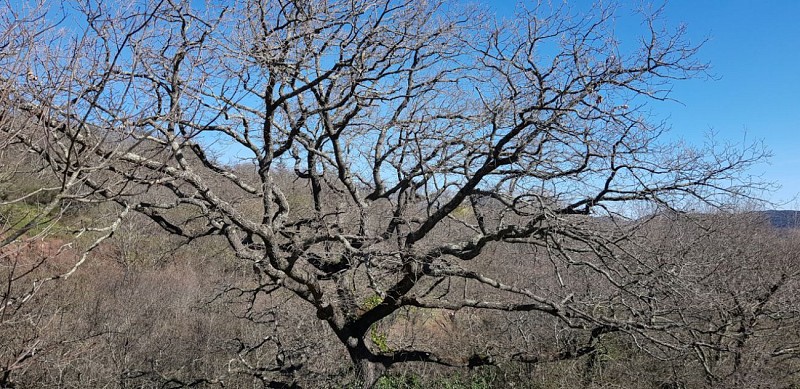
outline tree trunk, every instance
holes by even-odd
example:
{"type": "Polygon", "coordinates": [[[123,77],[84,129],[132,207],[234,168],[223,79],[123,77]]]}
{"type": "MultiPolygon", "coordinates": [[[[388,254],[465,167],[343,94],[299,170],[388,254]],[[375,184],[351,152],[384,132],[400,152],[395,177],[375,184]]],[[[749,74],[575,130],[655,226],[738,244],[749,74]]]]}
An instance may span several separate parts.
{"type": "MultiPolygon", "coordinates": [[[[361,389],[370,389],[376,384],[379,378],[383,375],[385,368],[382,364],[370,361],[369,359],[370,353],[362,340],[358,340],[356,345],[348,345],[348,350],[354,369],[356,379],[361,385],[361,389]]],[[[351,341],[356,339],[351,339],[351,341]]]]}

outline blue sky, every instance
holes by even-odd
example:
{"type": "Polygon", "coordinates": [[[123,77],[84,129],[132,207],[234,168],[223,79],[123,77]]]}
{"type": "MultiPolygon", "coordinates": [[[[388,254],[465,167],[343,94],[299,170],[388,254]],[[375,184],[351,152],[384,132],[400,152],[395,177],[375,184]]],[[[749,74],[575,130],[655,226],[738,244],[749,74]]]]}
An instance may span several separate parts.
{"type": "MultiPolygon", "coordinates": [[[[774,155],[769,161],[754,168],[750,173],[762,176],[763,180],[776,183],[780,188],[764,194],[767,199],[776,203],[775,208],[800,209],[800,64],[800,0],[670,0],[665,4],[664,21],[668,26],[687,25],[690,41],[699,43],[706,40],[697,60],[710,63],[712,78],[675,82],[671,97],[679,101],[652,104],[651,109],[671,126],[672,131],[669,136],[697,144],[703,142],[705,134],[714,131],[717,139],[737,143],[762,140],[774,155]]],[[[623,45],[635,39],[642,30],[633,12],[644,0],[620,0],[620,16],[617,26],[617,35],[623,45]]],[[[501,17],[511,17],[520,2],[516,0],[455,0],[465,3],[483,4],[501,17]]],[[[567,3],[578,8],[589,8],[593,0],[574,0],[567,3]]],[[[535,0],[525,0],[531,7],[535,0]]]]}
{"type": "MultiPolygon", "coordinates": [[[[752,170],[753,174],[762,175],[763,179],[780,185],[780,189],[766,193],[767,199],[779,203],[775,208],[800,209],[800,63],[800,1],[794,0],[771,1],[719,0],[673,0],[667,2],[664,9],[665,24],[672,26],[686,24],[691,42],[707,40],[699,54],[699,60],[710,63],[713,78],[684,81],[675,84],[671,97],[680,101],[654,104],[651,108],[672,126],[671,136],[684,139],[691,143],[700,143],[709,131],[715,132],[717,139],[738,142],[762,140],[774,155],[770,160],[752,170]]],[[[486,4],[500,16],[511,16],[519,2],[512,0],[476,2],[486,4]]],[[[619,23],[618,36],[624,45],[626,38],[634,40],[636,23],[619,23]]],[[[621,15],[623,19],[630,16],[641,1],[622,1],[621,15]]],[[[578,7],[589,5],[590,1],[572,1],[578,7]]]]}

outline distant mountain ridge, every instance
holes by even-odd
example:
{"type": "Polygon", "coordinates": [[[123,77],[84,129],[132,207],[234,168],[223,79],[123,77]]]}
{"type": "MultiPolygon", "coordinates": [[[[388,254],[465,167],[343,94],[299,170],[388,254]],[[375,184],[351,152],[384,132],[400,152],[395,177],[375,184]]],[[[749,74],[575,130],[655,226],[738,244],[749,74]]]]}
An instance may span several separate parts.
{"type": "Polygon", "coordinates": [[[757,212],[765,217],[769,224],[776,228],[783,229],[791,229],[800,227],[800,211],[794,210],[767,210],[757,212]]]}

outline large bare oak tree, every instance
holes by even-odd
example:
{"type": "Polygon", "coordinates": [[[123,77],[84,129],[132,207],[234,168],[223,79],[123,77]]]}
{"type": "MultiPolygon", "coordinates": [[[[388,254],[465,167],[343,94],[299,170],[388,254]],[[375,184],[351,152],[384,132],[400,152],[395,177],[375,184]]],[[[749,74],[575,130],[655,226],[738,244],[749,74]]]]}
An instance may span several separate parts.
{"type": "MultiPolygon", "coordinates": [[[[698,47],[687,40],[684,30],[663,27],[656,12],[642,14],[641,35],[622,41],[614,33],[614,8],[598,8],[583,12],[540,6],[521,11],[511,22],[495,21],[477,10],[435,1],[353,0],[307,1],[239,1],[220,4],[164,0],[120,5],[90,1],[68,11],[58,31],[33,37],[26,66],[3,62],[3,101],[9,114],[35,125],[36,133],[3,126],[4,133],[29,148],[56,173],[79,184],[82,198],[110,201],[149,217],[167,232],[190,239],[221,237],[240,259],[252,265],[259,284],[242,292],[290,291],[327,324],[349,356],[365,387],[372,386],[387,367],[408,361],[473,366],[511,360],[531,362],[584,356],[605,333],[618,332],[658,348],[682,347],[671,337],[658,335],[682,324],[679,317],[652,297],[664,274],[636,254],[629,240],[639,224],[628,217],[639,211],[699,204],[718,206],[735,197],[748,196],[754,184],[741,174],[764,155],[758,147],[708,147],[695,149],[661,140],[664,124],[650,119],[647,104],[667,99],[673,81],[704,74],[706,67],[694,59],[698,47]],[[533,350],[502,350],[496,355],[477,354],[458,358],[412,344],[392,347],[377,343],[370,330],[407,307],[436,312],[470,310],[526,312],[590,334],[574,349],[546,355],[533,350]]],[[[247,363],[247,356],[239,356],[241,367],[270,380],[274,371],[247,363]]]]}

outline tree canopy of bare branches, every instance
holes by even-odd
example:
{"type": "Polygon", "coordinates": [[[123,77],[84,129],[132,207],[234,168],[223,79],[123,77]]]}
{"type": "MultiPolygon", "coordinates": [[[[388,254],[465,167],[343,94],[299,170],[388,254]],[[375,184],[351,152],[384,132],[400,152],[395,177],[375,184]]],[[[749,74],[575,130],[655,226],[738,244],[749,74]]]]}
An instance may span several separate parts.
{"type": "MultiPolygon", "coordinates": [[[[189,240],[220,238],[239,259],[252,265],[259,285],[250,292],[289,291],[332,330],[367,388],[389,367],[410,361],[469,366],[497,363],[501,359],[528,361],[583,356],[604,333],[621,332],[660,349],[682,346],[659,334],[681,324],[673,311],[654,302],[652,291],[659,283],[651,263],[638,257],[630,242],[639,223],[624,217],[636,209],[677,209],[689,204],[721,205],[733,198],[750,196],[754,185],[743,173],[765,153],[755,146],[693,148],[662,141],[663,124],[650,119],[647,105],[668,99],[671,83],[705,72],[683,30],[662,26],[657,11],[643,14],[641,35],[622,45],[613,32],[614,8],[597,7],[585,13],[542,5],[523,10],[510,22],[495,21],[478,10],[436,1],[355,0],[302,1],[298,0],[241,1],[205,4],[167,0],[128,4],[87,1],[65,12],[65,23],[38,36],[6,35],[0,46],[25,38],[25,61],[1,58],[3,116],[30,123],[31,132],[4,124],[3,135],[26,147],[86,200],[109,201],[148,217],[166,231],[189,240]],[[520,312],[586,331],[591,335],[583,348],[555,355],[539,355],[536,350],[507,350],[491,356],[478,353],[459,359],[411,343],[391,348],[376,344],[370,330],[409,306],[422,310],[520,312]]],[[[270,373],[242,359],[242,367],[261,375],[270,373]]]]}

